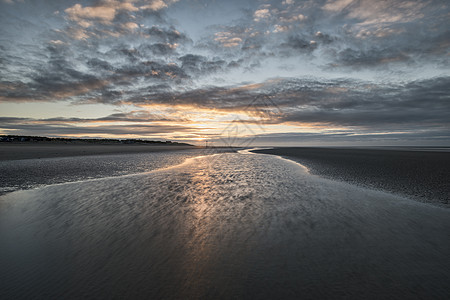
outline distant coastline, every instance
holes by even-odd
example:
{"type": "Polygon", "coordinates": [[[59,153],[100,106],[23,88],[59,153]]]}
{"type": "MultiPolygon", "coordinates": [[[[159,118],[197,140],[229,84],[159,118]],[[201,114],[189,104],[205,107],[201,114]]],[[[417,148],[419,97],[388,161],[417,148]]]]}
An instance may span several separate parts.
{"type": "Polygon", "coordinates": [[[102,145],[111,144],[139,144],[162,145],[191,146],[194,146],[189,144],[169,141],[160,141],[137,139],[105,139],[101,138],[97,139],[91,138],[87,139],[81,138],[62,138],[39,136],[33,136],[11,135],[0,135],[0,143],[34,143],[75,144],[98,144],[102,145]]]}
{"type": "Polygon", "coordinates": [[[199,147],[184,143],[180,143],[168,141],[165,142],[134,139],[125,139],[121,140],[115,139],[80,139],[58,138],[23,136],[0,136],[0,161],[9,160],[32,159],[77,156],[115,154],[140,153],[194,149],[199,147]]]}

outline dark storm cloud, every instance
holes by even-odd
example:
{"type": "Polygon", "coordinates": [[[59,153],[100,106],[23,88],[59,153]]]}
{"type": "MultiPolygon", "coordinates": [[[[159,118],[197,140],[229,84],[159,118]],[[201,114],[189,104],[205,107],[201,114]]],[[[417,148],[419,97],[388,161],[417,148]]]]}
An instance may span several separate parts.
{"type": "MultiPolygon", "coordinates": [[[[393,64],[415,65],[415,67],[432,62],[440,64],[448,64],[448,56],[444,54],[449,52],[450,42],[448,31],[448,7],[441,1],[384,1],[380,3],[367,0],[359,1],[314,1],[314,3],[305,1],[283,1],[283,6],[278,2],[272,2],[270,6],[262,5],[259,10],[266,16],[255,23],[240,25],[244,28],[252,28],[252,31],[247,31],[247,37],[240,36],[245,42],[248,35],[258,33],[261,41],[256,48],[265,50],[269,49],[277,55],[299,57],[312,53],[321,59],[322,64],[346,68],[350,67],[370,69],[393,64]],[[283,49],[278,53],[276,45],[281,45],[283,49]]],[[[229,30],[239,34],[239,30],[229,30]]]]}
{"type": "MultiPolygon", "coordinates": [[[[225,60],[217,59],[208,59],[207,57],[199,55],[188,54],[178,58],[182,62],[181,68],[192,74],[200,75],[201,74],[208,74],[213,73],[224,70],[225,67],[227,67],[227,63],[225,60]]],[[[232,62],[235,63],[237,62],[232,62]]]]}
{"type": "Polygon", "coordinates": [[[105,117],[95,118],[64,118],[60,117],[40,119],[30,118],[4,117],[0,117],[0,126],[11,124],[42,124],[46,125],[61,124],[74,124],[109,122],[128,122],[135,123],[158,122],[183,122],[187,119],[176,119],[164,117],[160,115],[152,114],[146,111],[134,111],[127,113],[116,113],[109,115],[105,117]]]}
{"type": "Polygon", "coordinates": [[[386,63],[399,62],[406,62],[411,58],[404,53],[398,50],[382,49],[358,50],[347,48],[337,53],[336,57],[335,62],[338,66],[349,66],[357,68],[370,67],[376,67],[386,63]]]}
{"type": "Polygon", "coordinates": [[[135,96],[128,99],[128,101],[137,105],[154,104],[177,105],[188,105],[205,108],[230,109],[236,109],[243,105],[245,106],[255,95],[244,90],[236,89],[232,87],[217,87],[213,86],[197,89],[189,90],[182,92],[175,92],[170,90],[160,93],[151,89],[147,92],[143,90],[137,91],[135,96]]]}
{"type": "MultiPolygon", "coordinates": [[[[139,79],[147,79],[147,86],[160,85],[160,81],[173,84],[189,78],[185,71],[177,64],[165,62],[159,59],[153,61],[146,58],[159,58],[168,47],[159,47],[143,45],[137,49],[130,49],[119,45],[114,49],[109,51],[104,55],[89,59],[85,63],[88,69],[80,69],[72,59],[76,54],[65,46],[48,46],[48,59],[41,63],[29,77],[23,80],[29,83],[5,81],[0,82],[0,98],[18,101],[54,101],[62,99],[74,100],[82,102],[86,99],[101,99],[111,96],[113,97],[104,101],[113,102],[127,92],[126,87],[131,86],[139,79]],[[148,55],[149,52],[157,52],[158,55],[148,55]],[[122,86],[121,92],[117,92],[117,86],[122,86]]],[[[214,68],[210,67],[207,71],[211,72],[214,68]]]]}
{"type": "Polygon", "coordinates": [[[245,52],[255,52],[259,54],[260,50],[261,52],[264,45],[264,40],[260,37],[249,37],[244,39],[241,48],[241,50],[245,52]]]}
{"type": "Polygon", "coordinates": [[[292,51],[293,50],[296,52],[305,54],[309,53],[313,51],[317,48],[317,46],[316,42],[311,42],[311,40],[307,40],[299,36],[291,36],[287,38],[286,42],[282,43],[280,46],[280,54],[287,56],[290,56],[294,54],[292,51]]]}
{"type": "Polygon", "coordinates": [[[77,70],[74,63],[69,60],[73,55],[72,51],[66,47],[49,45],[46,49],[47,57],[29,74],[20,81],[11,82],[7,81],[0,82],[0,95],[4,100],[9,99],[12,101],[52,101],[64,98],[69,98],[73,96],[82,95],[88,92],[102,87],[106,85],[106,81],[98,75],[77,70]]]}
{"type": "MultiPolygon", "coordinates": [[[[181,79],[188,77],[182,68],[175,64],[166,64],[162,62],[154,61],[143,61],[138,64],[128,65],[123,66],[115,71],[119,74],[130,76],[129,79],[135,79],[140,77],[160,79],[170,80],[170,78],[174,78],[181,79]]],[[[130,84],[134,83],[130,80],[130,84]]],[[[120,76],[117,78],[121,78],[120,76]]]]}
{"type": "Polygon", "coordinates": [[[156,26],[153,26],[145,31],[150,37],[151,38],[163,43],[171,43],[169,44],[178,43],[183,43],[192,42],[192,40],[184,34],[179,32],[175,27],[165,28],[158,27],[156,26]]]}
{"type": "Polygon", "coordinates": [[[151,53],[157,56],[163,56],[170,55],[175,53],[175,48],[170,44],[156,43],[146,46],[146,47],[151,53]]]}
{"type": "Polygon", "coordinates": [[[323,44],[329,44],[337,40],[336,38],[328,34],[325,34],[319,31],[314,35],[314,40],[319,42],[323,44]]]}
{"type": "Polygon", "coordinates": [[[98,58],[91,58],[87,63],[87,65],[96,71],[100,71],[105,70],[110,71],[114,70],[114,68],[111,64],[104,60],[102,60],[98,58]]]}
{"type": "Polygon", "coordinates": [[[191,69],[191,68],[195,69],[199,68],[197,66],[202,63],[203,63],[207,60],[206,57],[199,55],[187,54],[187,55],[180,57],[179,58],[179,59],[182,63],[182,67],[186,69],[191,69]]]}
{"type": "Polygon", "coordinates": [[[445,128],[450,126],[450,77],[444,77],[412,82],[405,85],[383,85],[375,86],[365,82],[341,83],[337,85],[331,82],[324,87],[322,83],[314,85],[302,86],[300,82],[284,92],[275,94],[273,101],[279,105],[285,113],[273,122],[325,123],[336,126],[352,126],[372,128],[404,128],[413,127],[417,129],[421,127],[430,127],[445,128]],[[282,102],[276,99],[283,98],[282,102]]]}
{"type": "Polygon", "coordinates": [[[97,85],[102,80],[95,74],[91,74],[77,70],[68,59],[71,57],[72,53],[69,49],[60,47],[49,46],[48,49],[49,58],[46,63],[36,70],[37,71],[35,75],[31,77],[35,83],[35,87],[37,90],[58,91],[67,91],[67,86],[71,84],[84,85],[97,85]]]}

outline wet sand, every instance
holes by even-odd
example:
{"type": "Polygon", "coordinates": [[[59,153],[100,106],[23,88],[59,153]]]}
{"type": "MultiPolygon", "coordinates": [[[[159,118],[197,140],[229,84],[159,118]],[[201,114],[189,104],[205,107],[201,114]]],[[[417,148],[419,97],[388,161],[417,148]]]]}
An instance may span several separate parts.
{"type": "Polygon", "coordinates": [[[424,151],[428,149],[413,149],[401,148],[393,150],[385,149],[333,148],[293,147],[257,150],[253,152],[278,155],[292,159],[308,167],[311,173],[335,180],[344,181],[366,187],[378,189],[402,195],[419,201],[437,204],[448,207],[450,206],[450,153],[444,149],[433,149],[433,151],[424,151]]]}
{"type": "MultiPolygon", "coordinates": [[[[38,189],[17,191],[0,197],[0,299],[271,299],[447,299],[450,292],[450,238],[450,210],[409,200],[401,197],[311,175],[291,161],[270,155],[246,154],[242,152],[194,157],[173,167],[129,176],[112,177],[46,186],[38,189]]],[[[182,155],[183,151],[171,151],[170,156],[182,155]]],[[[75,161],[91,159],[87,157],[73,157],[75,161]]],[[[162,152],[143,156],[164,156],[162,152]]]]}
{"type": "Polygon", "coordinates": [[[10,144],[2,143],[0,146],[0,160],[9,160],[32,159],[60,157],[81,156],[91,155],[114,154],[140,153],[178,150],[195,149],[198,147],[192,146],[162,145],[157,145],[135,144],[131,145],[103,144],[65,144],[35,143],[37,144],[27,143],[20,144],[14,143],[10,144]]]}

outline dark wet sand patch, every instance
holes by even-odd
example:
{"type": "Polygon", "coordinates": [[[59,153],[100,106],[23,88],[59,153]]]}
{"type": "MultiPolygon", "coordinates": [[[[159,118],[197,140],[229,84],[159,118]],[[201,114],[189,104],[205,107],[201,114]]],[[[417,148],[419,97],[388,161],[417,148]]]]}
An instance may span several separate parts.
{"type": "Polygon", "coordinates": [[[311,173],[329,178],[353,183],[366,187],[379,189],[400,194],[424,202],[428,202],[445,206],[449,206],[450,200],[450,152],[437,150],[431,151],[419,151],[415,149],[363,149],[339,148],[292,147],[257,150],[253,152],[284,156],[295,160],[309,168],[311,173]]]}
{"type": "Polygon", "coordinates": [[[93,155],[116,154],[139,153],[154,152],[178,150],[195,149],[198,147],[192,146],[162,145],[154,145],[138,144],[134,145],[100,144],[50,144],[42,143],[32,144],[28,143],[20,144],[9,144],[5,143],[0,145],[0,160],[9,160],[32,159],[60,157],[80,156],[93,155]]]}

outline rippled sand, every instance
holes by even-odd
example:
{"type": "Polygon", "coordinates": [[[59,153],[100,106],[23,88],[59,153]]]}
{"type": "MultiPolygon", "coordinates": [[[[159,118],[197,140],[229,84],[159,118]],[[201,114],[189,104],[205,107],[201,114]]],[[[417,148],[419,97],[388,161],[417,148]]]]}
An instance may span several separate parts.
{"type": "Polygon", "coordinates": [[[403,147],[391,148],[386,147],[358,148],[324,148],[302,147],[279,148],[256,150],[256,152],[284,156],[297,161],[307,166],[311,173],[332,179],[353,183],[366,187],[380,189],[413,198],[418,201],[432,203],[450,208],[450,148],[403,147]]]}
{"type": "Polygon", "coordinates": [[[389,194],[360,188],[310,175],[298,164],[270,155],[242,153],[232,153],[188,159],[183,165],[136,175],[48,186],[40,189],[10,193],[0,197],[0,299],[32,298],[75,298],[216,299],[244,298],[257,299],[374,299],[445,299],[450,294],[450,238],[450,210],[415,202],[389,194]]]}
{"type": "Polygon", "coordinates": [[[132,153],[145,153],[193,149],[198,148],[193,146],[163,145],[135,144],[100,144],[72,143],[64,144],[54,142],[56,143],[0,143],[0,161],[9,160],[36,159],[59,157],[80,156],[132,153]]]}

